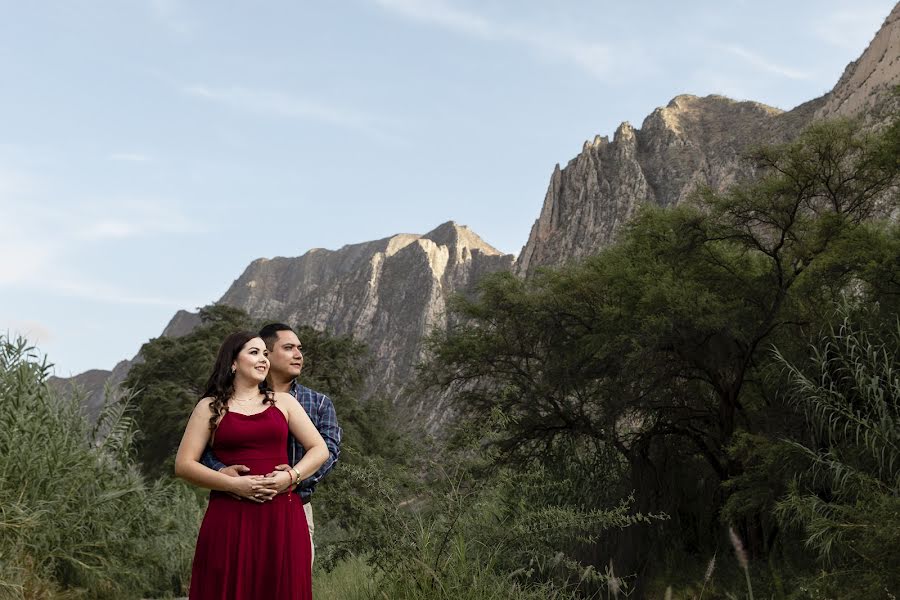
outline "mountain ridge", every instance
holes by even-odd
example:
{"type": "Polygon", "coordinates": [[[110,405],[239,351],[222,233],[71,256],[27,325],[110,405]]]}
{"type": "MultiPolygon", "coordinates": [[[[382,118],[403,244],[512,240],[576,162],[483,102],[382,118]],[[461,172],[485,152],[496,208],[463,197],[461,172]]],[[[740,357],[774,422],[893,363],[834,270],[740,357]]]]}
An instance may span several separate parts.
{"type": "MultiPolygon", "coordinates": [[[[724,96],[680,94],[646,116],[638,129],[624,121],[611,138],[595,135],[563,168],[558,164],[553,168],[542,208],[518,257],[500,252],[467,227],[448,220],[425,234],[400,233],[376,240],[347,244],[336,250],[314,248],[297,257],[258,258],[249,264],[218,301],[246,311],[255,317],[278,319],[352,336],[370,345],[376,368],[367,393],[384,394],[409,407],[419,423],[434,431],[448,416],[442,399],[410,398],[405,389],[423,352],[423,339],[429,330],[448,326],[446,307],[450,295],[471,293],[481,276],[502,270],[529,278],[540,266],[558,266],[594,253],[611,244],[622,225],[646,202],[669,207],[684,201],[698,184],[720,189],[753,172],[741,156],[752,145],[790,141],[817,118],[857,116],[864,111],[869,126],[876,127],[900,105],[891,90],[900,83],[900,6],[898,2],[861,56],[849,64],[830,92],[785,111],[758,102],[733,100],[724,96]]],[[[184,335],[200,322],[196,314],[178,311],[161,335],[184,335]]],[[[120,383],[130,363],[123,360],[107,380],[120,383]]],[[[97,370],[88,377],[76,376],[67,381],[89,380],[96,386],[97,370]]]]}

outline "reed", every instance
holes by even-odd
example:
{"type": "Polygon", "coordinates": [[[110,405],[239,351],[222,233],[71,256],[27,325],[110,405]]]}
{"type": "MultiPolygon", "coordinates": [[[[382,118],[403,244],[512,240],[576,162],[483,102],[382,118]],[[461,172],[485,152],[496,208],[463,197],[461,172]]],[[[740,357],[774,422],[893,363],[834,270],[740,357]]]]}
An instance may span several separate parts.
{"type": "Polygon", "coordinates": [[[107,400],[96,423],[92,423],[82,411],[80,397],[66,397],[47,384],[51,366],[26,340],[0,336],[0,561],[0,593],[9,597],[118,598],[160,597],[180,593],[186,579],[201,508],[193,494],[181,484],[145,481],[133,459],[133,443],[137,433],[129,414],[130,397],[107,393],[107,400]]]}

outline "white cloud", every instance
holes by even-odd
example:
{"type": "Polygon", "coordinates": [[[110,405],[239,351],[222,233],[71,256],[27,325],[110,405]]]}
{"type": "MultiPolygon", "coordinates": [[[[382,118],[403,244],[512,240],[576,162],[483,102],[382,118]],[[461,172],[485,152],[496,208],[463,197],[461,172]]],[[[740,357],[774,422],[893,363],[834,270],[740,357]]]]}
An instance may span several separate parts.
{"type": "Polygon", "coordinates": [[[500,37],[497,26],[481,16],[455,8],[440,0],[374,0],[377,4],[386,9],[411,19],[429,23],[451,30],[488,39],[496,39],[500,37]]]}
{"type": "Polygon", "coordinates": [[[34,239],[30,236],[19,236],[6,227],[0,227],[0,286],[9,285],[17,285],[34,279],[41,274],[45,272],[59,254],[59,246],[51,242],[43,243],[34,239]]]}
{"type": "Polygon", "coordinates": [[[123,304],[165,306],[177,308],[198,304],[185,298],[176,298],[135,294],[116,286],[100,282],[82,280],[60,279],[50,282],[42,283],[35,287],[42,288],[62,296],[73,297],[114,304],[123,304]]]}
{"type": "Polygon", "coordinates": [[[37,181],[23,172],[7,168],[0,166],[0,204],[5,199],[21,198],[34,192],[39,186],[37,181]]]}
{"type": "Polygon", "coordinates": [[[761,71],[790,79],[804,80],[813,78],[811,74],[803,71],[781,65],[770,61],[761,56],[735,44],[718,45],[721,50],[726,51],[742,59],[755,68],[761,71]]]}
{"type": "Polygon", "coordinates": [[[91,224],[78,233],[80,238],[90,240],[113,239],[119,239],[133,237],[139,234],[140,231],[136,223],[129,223],[124,221],[110,220],[102,220],[91,224]]]}
{"type": "Polygon", "coordinates": [[[12,285],[28,279],[35,273],[43,271],[57,253],[58,242],[54,239],[47,239],[42,226],[32,229],[35,223],[49,224],[53,213],[37,200],[42,192],[40,182],[24,172],[0,166],[0,285],[12,285]]]}
{"type": "Polygon", "coordinates": [[[55,336],[49,327],[40,322],[28,320],[13,320],[0,325],[0,330],[4,333],[9,332],[14,336],[18,334],[26,338],[32,344],[39,345],[54,341],[55,336]]]}
{"type": "Polygon", "coordinates": [[[374,0],[381,8],[406,18],[434,25],[450,31],[490,41],[519,43],[542,55],[570,62],[594,76],[602,79],[610,76],[613,61],[611,49],[605,44],[580,39],[568,34],[494,22],[481,15],[455,7],[442,0],[374,0]]]}
{"type": "Polygon", "coordinates": [[[722,95],[735,100],[757,100],[746,86],[748,82],[746,77],[741,77],[737,74],[724,74],[716,70],[701,68],[691,74],[687,88],[692,94],[702,95],[713,94],[722,95]]]}
{"type": "Polygon", "coordinates": [[[403,145],[408,143],[399,136],[387,130],[385,126],[393,126],[397,124],[396,119],[389,120],[351,109],[343,108],[290,94],[278,91],[262,89],[254,89],[240,86],[214,87],[202,84],[190,84],[182,87],[182,91],[188,95],[241,111],[265,116],[294,119],[328,124],[368,135],[372,138],[394,145],[403,145]]]}
{"type": "Polygon", "coordinates": [[[596,77],[602,79],[609,75],[612,64],[612,53],[606,45],[594,42],[588,42],[571,38],[557,33],[512,28],[506,30],[508,39],[526,44],[547,55],[566,59],[596,77]]]}
{"type": "Polygon", "coordinates": [[[186,36],[192,32],[194,28],[193,24],[185,16],[183,4],[180,0],[150,0],[149,7],[153,16],[168,29],[181,36],[186,36]]]}
{"type": "Polygon", "coordinates": [[[815,35],[824,41],[838,47],[857,52],[862,52],[883,23],[885,16],[884,7],[866,7],[858,6],[850,10],[840,10],[818,17],[814,22],[812,28],[815,35]]]}
{"type": "Polygon", "coordinates": [[[139,153],[119,152],[121,153],[111,153],[107,158],[112,161],[135,162],[147,162],[151,160],[149,156],[139,153]]]}
{"type": "Polygon", "coordinates": [[[97,241],[143,237],[158,235],[199,233],[205,231],[204,225],[190,219],[178,210],[171,201],[153,198],[148,199],[116,198],[111,201],[104,202],[82,203],[77,215],[71,215],[73,238],[88,241],[97,241]]]}
{"type": "Polygon", "coordinates": [[[0,241],[0,256],[3,260],[0,266],[0,288],[5,286],[31,290],[62,297],[89,299],[103,303],[166,306],[181,308],[198,304],[185,298],[176,298],[137,294],[114,285],[86,278],[74,279],[59,268],[65,254],[71,250],[66,245],[48,246],[30,245],[18,243],[12,255],[9,245],[0,241]]]}
{"type": "Polygon", "coordinates": [[[189,95],[221,104],[239,110],[265,115],[322,122],[351,129],[362,130],[372,133],[379,133],[374,124],[374,118],[361,112],[341,108],[277,91],[257,89],[235,86],[218,88],[200,84],[183,86],[183,91],[189,95]]]}
{"type": "Polygon", "coordinates": [[[67,207],[55,207],[46,199],[55,195],[25,173],[0,168],[0,286],[34,290],[63,297],[76,297],[117,304],[139,304],[179,307],[195,305],[182,299],[144,295],[87,277],[72,277],[72,259],[85,244],[128,239],[141,236],[181,234],[199,231],[199,227],[178,210],[172,202],[164,202],[158,199],[131,199],[115,198],[102,201],[82,202],[74,201],[67,207]]]}

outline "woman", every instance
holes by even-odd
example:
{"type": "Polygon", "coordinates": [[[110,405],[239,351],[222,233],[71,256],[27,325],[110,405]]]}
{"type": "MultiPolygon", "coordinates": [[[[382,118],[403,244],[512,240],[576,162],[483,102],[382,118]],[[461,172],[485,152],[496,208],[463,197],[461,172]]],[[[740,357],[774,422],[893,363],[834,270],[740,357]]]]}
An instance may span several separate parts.
{"type": "Polygon", "coordinates": [[[328,456],[327,446],[299,403],[288,393],[260,392],[258,385],[265,380],[269,367],[266,347],[262,339],[248,332],[237,332],[228,336],[221,346],[204,394],[188,421],[175,461],[176,475],[196,485],[213,490],[198,537],[192,570],[190,600],[312,599],[311,548],[305,513],[295,494],[288,493],[272,496],[263,490],[272,482],[283,492],[313,474],[328,456]],[[199,460],[207,444],[211,444],[218,456],[227,463],[246,465],[250,470],[246,476],[231,477],[203,466],[199,460]],[[288,430],[307,449],[302,459],[287,470],[275,470],[276,466],[287,463],[287,440],[288,430]]]}

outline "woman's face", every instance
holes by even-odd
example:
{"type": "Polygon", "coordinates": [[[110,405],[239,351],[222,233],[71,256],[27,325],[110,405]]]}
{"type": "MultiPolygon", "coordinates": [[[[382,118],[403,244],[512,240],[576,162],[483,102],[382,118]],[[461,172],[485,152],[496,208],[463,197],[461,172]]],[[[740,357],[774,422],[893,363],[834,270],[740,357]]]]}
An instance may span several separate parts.
{"type": "Polygon", "coordinates": [[[256,337],[247,342],[241,349],[233,364],[235,371],[235,377],[245,379],[259,383],[266,378],[269,368],[268,352],[262,338],[256,337]]]}

